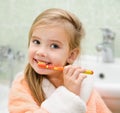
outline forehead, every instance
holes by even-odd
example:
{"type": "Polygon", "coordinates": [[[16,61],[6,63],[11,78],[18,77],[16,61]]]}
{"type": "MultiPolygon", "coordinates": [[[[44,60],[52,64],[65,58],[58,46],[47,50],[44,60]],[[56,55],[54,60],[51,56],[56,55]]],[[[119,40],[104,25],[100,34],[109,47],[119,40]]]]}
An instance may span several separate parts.
{"type": "Polygon", "coordinates": [[[64,27],[58,26],[36,26],[38,27],[34,28],[32,35],[32,37],[36,37],[52,40],[56,40],[60,41],[64,43],[69,43],[69,38],[70,38],[68,33],[65,29],[64,27]]]}
{"type": "Polygon", "coordinates": [[[74,28],[72,24],[68,21],[64,19],[57,19],[51,20],[47,19],[43,20],[45,19],[41,20],[41,19],[37,22],[35,22],[37,23],[32,26],[32,31],[37,28],[41,28],[39,27],[44,28],[50,28],[57,27],[55,28],[59,27],[63,29],[65,30],[63,31],[67,31],[65,32],[69,34],[67,35],[69,35],[73,34],[74,28]]]}

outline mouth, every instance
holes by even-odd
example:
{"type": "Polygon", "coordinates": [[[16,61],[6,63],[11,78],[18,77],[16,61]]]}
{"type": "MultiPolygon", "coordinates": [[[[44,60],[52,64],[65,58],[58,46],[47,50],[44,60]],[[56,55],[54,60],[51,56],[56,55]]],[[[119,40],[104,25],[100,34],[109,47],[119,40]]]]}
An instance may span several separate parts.
{"type": "Polygon", "coordinates": [[[41,60],[33,59],[39,66],[39,64],[43,66],[40,67],[44,66],[42,67],[48,66],[52,66],[52,63],[50,62],[45,61],[41,60]]]}
{"type": "Polygon", "coordinates": [[[59,71],[63,71],[63,67],[59,67],[55,66],[50,62],[42,61],[35,59],[34,58],[35,63],[36,61],[37,63],[40,68],[54,70],[59,71]]]}

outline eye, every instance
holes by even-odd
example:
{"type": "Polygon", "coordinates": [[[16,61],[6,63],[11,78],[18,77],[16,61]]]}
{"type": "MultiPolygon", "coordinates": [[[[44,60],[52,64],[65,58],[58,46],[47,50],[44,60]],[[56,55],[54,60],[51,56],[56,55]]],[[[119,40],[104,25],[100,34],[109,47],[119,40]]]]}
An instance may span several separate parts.
{"type": "Polygon", "coordinates": [[[52,45],[49,47],[54,48],[56,49],[60,47],[56,44],[51,44],[52,45]]]}
{"type": "Polygon", "coordinates": [[[40,41],[35,39],[32,41],[33,43],[39,45],[40,43],[40,41]]]}

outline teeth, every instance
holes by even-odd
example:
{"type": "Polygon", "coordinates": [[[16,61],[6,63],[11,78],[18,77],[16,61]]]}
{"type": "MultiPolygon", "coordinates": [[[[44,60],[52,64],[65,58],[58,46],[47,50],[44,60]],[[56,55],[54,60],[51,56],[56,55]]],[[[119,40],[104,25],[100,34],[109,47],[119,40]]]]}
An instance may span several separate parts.
{"type": "Polygon", "coordinates": [[[48,65],[51,64],[49,62],[38,61],[38,63],[41,62],[40,63],[48,65]]]}
{"type": "Polygon", "coordinates": [[[52,63],[48,62],[42,61],[35,59],[34,60],[38,63],[42,63],[43,64],[50,65],[52,63]]]}
{"type": "Polygon", "coordinates": [[[38,63],[45,64],[47,63],[39,61],[38,62],[38,63]]]}

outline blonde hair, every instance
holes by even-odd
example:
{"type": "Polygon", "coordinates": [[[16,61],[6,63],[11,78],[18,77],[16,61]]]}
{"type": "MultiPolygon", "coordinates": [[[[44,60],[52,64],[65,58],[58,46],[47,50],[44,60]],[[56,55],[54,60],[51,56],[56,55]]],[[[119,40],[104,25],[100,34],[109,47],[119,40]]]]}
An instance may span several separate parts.
{"type": "MultiPolygon", "coordinates": [[[[55,25],[59,26],[63,26],[69,35],[70,39],[69,40],[69,46],[71,50],[75,48],[81,48],[81,40],[84,34],[84,31],[81,23],[77,17],[73,14],[62,9],[52,8],[53,9],[48,9],[46,10],[37,17],[34,21],[32,25],[29,34],[29,38],[28,45],[29,47],[31,37],[33,32],[36,27],[41,26],[55,25]]],[[[25,77],[29,87],[31,91],[31,93],[34,99],[37,103],[39,106],[45,100],[45,96],[42,88],[42,84],[43,76],[41,76],[33,70],[33,69],[29,63],[28,63],[25,70],[25,77]]]]}

